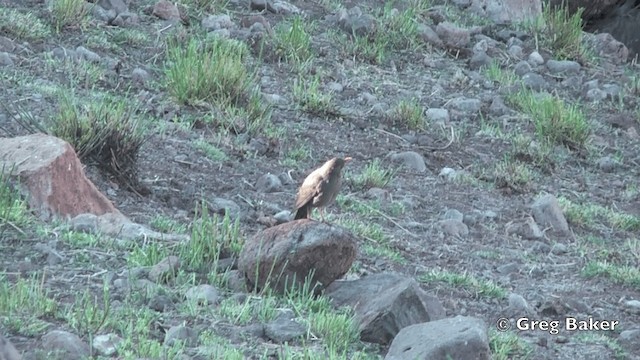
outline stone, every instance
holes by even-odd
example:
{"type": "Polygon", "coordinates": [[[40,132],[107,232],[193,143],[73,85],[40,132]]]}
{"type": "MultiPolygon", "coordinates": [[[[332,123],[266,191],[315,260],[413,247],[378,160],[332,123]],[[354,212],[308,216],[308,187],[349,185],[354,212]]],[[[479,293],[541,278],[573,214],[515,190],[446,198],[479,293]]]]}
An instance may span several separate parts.
{"type": "Polygon", "coordinates": [[[139,24],[140,20],[138,15],[136,13],[128,12],[124,12],[119,14],[111,21],[111,25],[121,27],[132,27],[139,24]]]}
{"type": "Polygon", "coordinates": [[[535,221],[532,217],[527,217],[527,219],[523,221],[512,221],[506,225],[506,234],[515,234],[523,238],[528,239],[540,239],[544,237],[544,234],[535,221]]]}
{"type": "Polygon", "coordinates": [[[462,220],[456,219],[445,219],[447,220],[442,220],[438,222],[439,225],[443,232],[451,236],[456,237],[465,237],[469,235],[469,230],[466,224],[462,220]]]}
{"type": "Polygon", "coordinates": [[[639,314],[640,316],[640,300],[628,300],[623,303],[625,310],[626,311],[633,314],[639,314]]]}
{"type": "Polygon", "coordinates": [[[96,63],[100,62],[101,58],[98,54],[90,50],[89,50],[82,46],[78,46],[75,51],[83,59],[89,62],[96,63]]]}
{"type": "Polygon", "coordinates": [[[530,64],[528,62],[524,61],[519,61],[514,67],[514,73],[519,76],[521,77],[528,73],[532,72],[532,68],[530,64]]]}
{"type": "Polygon", "coordinates": [[[355,312],[355,319],[358,324],[361,340],[381,344],[387,344],[404,328],[411,325],[440,319],[444,318],[446,312],[437,299],[423,291],[415,280],[396,273],[379,273],[354,280],[341,280],[335,282],[327,288],[325,295],[331,299],[334,306],[338,308],[344,306],[352,307],[355,312]]]}
{"type": "Polygon", "coordinates": [[[118,14],[129,11],[128,7],[123,0],[98,0],[96,4],[104,9],[108,11],[114,11],[116,15],[117,14],[118,14]]]}
{"type": "Polygon", "coordinates": [[[541,65],[544,63],[544,59],[538,51],[533,51],[533,52],[529,54],[528,59],[529,63],[532,65],[536,66],[541,65]]]}
{"type": "Polygon", "coordinates": [[[491,57],[484,52],[475,52],[472,56],[469,61],[469,65],[470,69],[475,70],[479,70],[479,69],[488,67],[492,64],[493,60],[491,57]]]}
{"type": "Polygon", "coordinates": [[[139,84],[143,84],[147,83],[150,77],[149,73],[145,69],[139,68],[134,68],[132,72],[131,77],[132,81],[133,81],[139,84]]]}
{"type": "Polygon", "coordinates": [[[159,0],[154,6],[151,14],[163,20],[180,20],[181,18],[180,13],[178,7],[169,1],[165,0],[159,0]]]}
{"type": "Polygon", "coordinates": [[[548,194],[540,197],[536,200],[532,206],[532,211],[535,221],[545,227],[551,227],[556,231],[566,234],[569,232],[569,226],[557,200],[552,194],[548,194]]]}
{"type": "Polygon", "coordinates": [[[164,339],[164,345],[168,346],[172,346],[178,339],[184,342],[186,346],[192,347],[197,344],[198,336],[198,332],[190,327],[184,326],[172,326],[166,331],[164,339]]]}
{"type": "Polygon", "coordinates": [[[0,157],[4,171],[10,171],[14,165],[11,177],[19,181],[20,192],[25,195],[30,208],[42,220],[62,219],[74,217],[81,214],[88,213],[99,215],[110,213],[123,217],[113,205],[86,177],[81,163],[72,147],[67,142],[52,136],[41,134],[30,135],[11,138],[0,138],[0,157]]]}
{"type": "Polygon", "coordinates": [[[189,288],[185,294],[185,297],[190,300],[198,302],[199,304],[206,305],[216,304],[219,300],[220,296],[219,291],[215,287],[208,284],[202,284],[189,288]]]}
{"type": "Polygon", "coordinates": [[[12,57],[9,53],[5,52],[0,52],[0,67],[12,67],[14,64],[12,57]]]}
{"type": "Polygon", "coordinates": [[[70,220],[71,229],[74,231],[79,232],[90,234],[96,234],[98,231],[98,218],[95,214],[80,214],[70,220]]]}
{"type": "Polygon", "coordinates": [[[605,156],[601,158],[600,158],[597,163],[599,169],[604,172],[609,173],[610,173],[614,172],[617,167],[618,163],[612,158],[609,156],[605,156]]]}
{"type": "Polygon", "coordinates": [[[208,31],[213,31],[223,29],[232,29],[235,25],[231,20],[229,15],[224,14],[222,15],[210,15],[202,19],[201,23],[202,27],[208,31]]]}
{"type": "Polygon", "coordinates": [[[75,334],[60,330],[54,330],[49,332],[42,337],[42,350],[54,352],[60,355],[64,354],[66,360],[80,360],[89,357],[90,353],[89,345],[85,343],[75,334]]]}
{"type": "Polygon", "coordinates": [[[168,256],[159,262],[150,269],[148,277],[151,281],[156,282],[161,282],[173,277],[177,272],[181,265],[180,260],[177,256],[168,256]]]}
{"type": "Polygon", "coordinates": [[[116,354],[118,346],[122,343],[123,339],[115,334],[108,334],[104,335],[98,335],[93,338],[92,348],[101,356],[110,357],[116,354]]]}
{"type": "Polygon", "coordinates": [[[581,68],[580,64],[578,62],[567,60],[563,60],[559,61],[555,60],[548,60],[546,64],[547,68],[551,74],[560,75],[575,74],[579,72],[581,68]]]}
{"type": "Polygon", "coordinates": [[[18,352],[17,350],[11,342],[0,333],[0,360],[21,360],[22,356],[18,352]]]}
{"type": "Polygon", "coordinates": [[[261,176],[257,181],[255,187],[257,192],[265,193],[269,193],[278,192],[282,191],[283,187],[282,183],[279,177],[273,174],[269,173],[261,176]]]}
{"type": "Polygon", "coordinates": [[[516,23],[528,19],[535,18],[542,13],[542,0],[472,0],[471,9],[483,9],[486,14],[480,14],[486,16],[496,24],[503,24],[516,23]]]}
{"type": "Polygon", "coordinates": [[[341,29],[350,35],[360,36],[359,37],[371,35],[375,33],[377,28],[376,19],[371,15],[367,14],[363,14],[359,7],[356,6],[348,10],[342,8],[337,15],[337,22],[341,29]]]}
{"type": "Polygon", "coordinates": [[[384,360],[405,360],[413,359],[446,360],[450,359],[463,360],[491,360],[486,324],[481,319],[462,316],[453,317],[409,326],[401,330],[394,339],[384,360]]]}
{"type": "Polygon", "coordinates": [[[415,152],[411,151],[407,151],[405,152],[395,153],[390,153],[388,156],[392,162],[400,164],[408,169],[421,173],[426,172],[427,168],[423,156],[415,152]]]}
{"type": "Polygon", "coordinates": [[[456,98],[451,100],[449,104],[450,107],[456,110],[467,113],[478,113],[481,109],[482,103],[480,99],[470,98],[466,98],[462,97],[460,98],[456,98]]]}
{"type": "Polygon", "coordinates": [[[223,216],[227,215],[234,220],[240,218],[242,215],[240,207],[235,201],[216,197],[209,203],[209,210],[213,213],[223,216]]]}
{"type": "Polygon", "coordinates": [[[175,307],[172,301],[169,296],[165,295],[158,294],[150,298],[147,306],[151,309],[158,312],[164,312],[175,307]]]}
{"type": "Polygon", "coordinates": [[[461,28],[454,24],[450,22],[445,21],[438,24],[435,30],[440,39],[447,45],[456,48],[466,48],[470,43],[471,37],[471,33],[469,30],[461,28]]]}
{"type": "Polygon", "coordinates": [[[303,337],[307,332],[307,326],[300,323],[295,320],[296,314],[290,309],[279,310],[279,313],[276,318],[264,326],[264,330],[265,336],[276,343],[281,343],[289,342],[295,339],[303,337]]]}
{"type": "Polygon", "coordinates": [[[237,268],[242,271],[247,280],[247,284],[250,289],[263,289],[268,285],[272,290],[281,293],[294,283],[296,287],[302,286],[306,278],[310,276],[310,285],[319,291],[347,273],[356,257],[357,249],[357,242],[354,236],[345,229],[327,224],[309,220],[302,220],[278,225],[259,232],[247,240],[240,254],[237,268]]]}
{"type": "Polygon", "coordinates": [[[450,119],[449,112],[447,109],[441,108],[430,108],[426,110],[425,115],[428,120],[438,124],[444,124],[448,123],[450,119]]]}
{"type": "Polygon", "coordinates": [[[443,44],[443,42],[438,35],[430,26],[418,22],[418,34],[425,43],[430,44],[437,47],[441,47],[443,44]]]}
{"type": "Polygon", "coordinates": [[[529,89],[537,91],[543,90],[548,86],[543,76],[534,72],[530,72],[522,76],[522,81],[524,86],[529,89]]]}
{"type": "Polygon", "coordinates": [[[523,316],[531,313],[532,311],[527,301],[520,294],[510,293],[508,297],[509,308],[509,312],[510,316],[519,316],[517,315],[523,316]]]}
{"type": "Polygon", "coordinates": [[[618,337],[618,341],[623,348],[630,354],[636,354],[640,353],[640,329],[633,329],[627,330],[622,331],[618,337]]]}

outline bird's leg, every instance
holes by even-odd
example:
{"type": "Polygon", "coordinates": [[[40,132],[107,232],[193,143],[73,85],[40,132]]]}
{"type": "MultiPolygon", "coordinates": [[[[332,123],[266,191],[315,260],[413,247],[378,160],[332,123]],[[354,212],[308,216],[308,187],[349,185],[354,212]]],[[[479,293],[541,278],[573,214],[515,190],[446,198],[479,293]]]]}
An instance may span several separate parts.
{"type": "Polygon", "coordinates": [[[321,221],[324,223],[326,223],[324,216],[324,211],[323,207],[319,207],[318,210],[321,216],[321,221]]]}

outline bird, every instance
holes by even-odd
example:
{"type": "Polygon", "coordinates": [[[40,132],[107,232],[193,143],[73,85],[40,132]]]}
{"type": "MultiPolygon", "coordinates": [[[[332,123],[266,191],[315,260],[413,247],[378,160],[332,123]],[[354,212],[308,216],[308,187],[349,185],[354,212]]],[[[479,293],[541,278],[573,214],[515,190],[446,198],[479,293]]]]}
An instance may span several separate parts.
{"type": "Polygon", "coordinates": [[[341,172],[345,164],[353,159],[350,157],[341,158],[334,157],[312,172],[306,177],[298,191],[294,211],[296,212],[294,220],[311,218],[312,208],[318,208],[322,221],[325,222],[324,218],[323,207],[330,205],[334,202],[341,188],[342,178],[341,172]]]}

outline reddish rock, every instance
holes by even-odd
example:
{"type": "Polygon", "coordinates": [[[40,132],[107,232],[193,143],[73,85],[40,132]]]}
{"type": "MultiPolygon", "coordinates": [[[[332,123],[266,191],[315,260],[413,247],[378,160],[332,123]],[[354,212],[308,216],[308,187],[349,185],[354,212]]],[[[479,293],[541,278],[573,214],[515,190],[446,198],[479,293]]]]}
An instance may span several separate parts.
{"type": "Polygon", "coordinates": [[[316,291],[323,289],[348,271],[356,257],[357,249],[356,238],[344,229],[327,224],[308,220],[302,220],[287,223],[272,227],[258,233],[247,241],[239,257],[238,267],[245,275],[249,289],[254,289],[257,284],[258,290],[264,289],[266,285],[277,292],[281,292],[294,281],[297,286],[301,286],[307,276],[312,274],[311,285],[317,285],[316,291]]]}
{"type": "Polygon", "coordinates": [[[177,6],[168,1],[162,0],[156,3],[153,8],[152,14],[163,20],[180,20],[181,16],[180,12],[177,6]]]}
{"type": "Polygon", "coordinates": [[[49,220],[53,218],[71,218],[83,213],[92,213],[98,215],[109,213],[115,213],[121,215],[113,205],[85,176],[82,165],[72,147],[66,142],[58,138],[42,134],[33,135],[11,138],[0,138],[0,158],[5,172],[13,171],[11,175],[19,179],[21,192],[26,196],[30,208],[43,220],[49,220]]]}

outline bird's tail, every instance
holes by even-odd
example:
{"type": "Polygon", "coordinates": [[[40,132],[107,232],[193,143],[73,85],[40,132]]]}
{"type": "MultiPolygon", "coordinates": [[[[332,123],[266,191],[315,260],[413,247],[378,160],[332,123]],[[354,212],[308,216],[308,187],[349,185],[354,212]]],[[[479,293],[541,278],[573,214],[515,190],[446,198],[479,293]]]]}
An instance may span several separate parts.
{"type": "Polygon", "coordinates": [[[294,218],[294,220],[304,219],[309,218],[309,214],[310,206],[309,208],[308,204],[297,209],[296,214],[294,218]]]}

